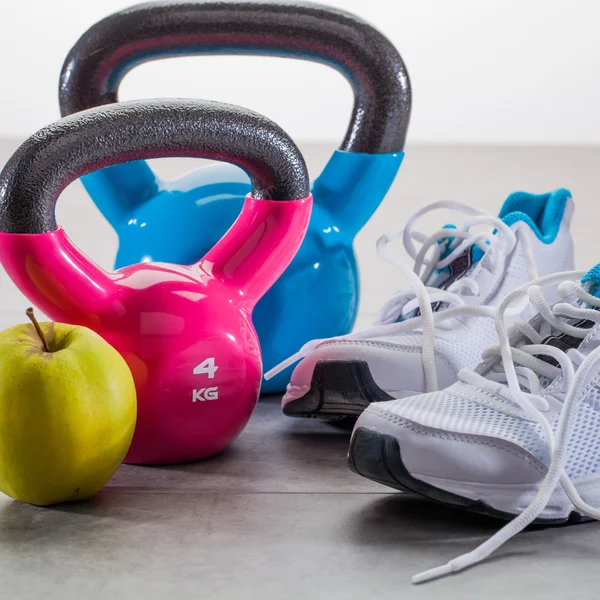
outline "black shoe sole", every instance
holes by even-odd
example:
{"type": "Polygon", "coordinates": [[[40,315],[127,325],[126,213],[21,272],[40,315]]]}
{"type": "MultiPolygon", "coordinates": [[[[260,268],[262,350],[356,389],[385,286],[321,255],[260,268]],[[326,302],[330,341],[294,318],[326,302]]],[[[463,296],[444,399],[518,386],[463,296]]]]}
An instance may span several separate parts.
{"type": "Polygon", "coordinates": [[[349,417],[357,417],[373,402],[393,400],[394,398],[379,388],[372,377],[367,363],[363,361],[320,361],[316,363],[313,373],[310,390],[303,396],[286,404],[283,408],[284,414],[292,417],[334,419],[341,419],[349,417]]]}
{"type": "MultiPolygon", "coordinates": [[[[348,455],[348,465],[352,471],[366,478],[401,491],[420,495],[436,502],[506,521],[513,519],[516,515],[498,510],[479,500],[474,500],[437,488],[432,485],[414,478],[408,471],[403,463],[398,440],[390,435],[359,427],[353,434],[348,455]]],[[[591,519],[572,511],[568,517],[560,519],[535,519],[533,525],[560,525],[585,522],[591,519]]]]}

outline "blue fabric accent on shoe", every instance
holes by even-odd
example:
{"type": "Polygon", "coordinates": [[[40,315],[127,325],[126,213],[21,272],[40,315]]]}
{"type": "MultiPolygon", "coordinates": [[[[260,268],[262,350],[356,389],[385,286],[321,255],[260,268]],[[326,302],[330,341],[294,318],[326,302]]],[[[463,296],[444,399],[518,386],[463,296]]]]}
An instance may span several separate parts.
{"type": "Polygon", "coordinates": [[[590,269],[582,279],[581,282],[583,284],[589,281],[593,281],[600,284],[600,262],[590,269]]]}
{"type": "Polygon", "coordinates": [[[525,221],[543,244],[550,244],[556,239],[562,220],[567,200],[571,197],[571,192],[562,188],[546,194],[532,194],[524,192],[515,192],[509,196],[500,210],[499,217],[509,226],[519,221],[525,221]]]}
{"type": "Polygon", "coordinates": [[[585,286],[589,292],[596,297],[600,297],[600,263],[592,267],[581,280],[581,284],[585,286]]]}
{"type": "MultiPolygon", "coordinates": [[[[503,204],[498,217],[509,227],[520,221],[525,222],[534,233],[539,240],[546,244],[553,243],[559,232],[567,200],[571,198],[571,194],[569,190],[561,188],[552,192],[541,194],[533,194],[521,191],[512,193],[503,204]]],[[[483,251],[478,247],[474,247],[472,257],[473,262],[479,261],[483,255],[483,251]]]]}

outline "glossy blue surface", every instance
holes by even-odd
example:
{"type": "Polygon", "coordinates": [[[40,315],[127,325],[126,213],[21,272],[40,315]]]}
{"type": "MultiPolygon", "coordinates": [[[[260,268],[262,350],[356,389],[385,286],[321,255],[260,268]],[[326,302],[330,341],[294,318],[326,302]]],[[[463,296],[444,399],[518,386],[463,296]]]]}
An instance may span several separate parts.
{"type": "MultiPolygon", "coordinates": [[[[261,344],[265,372],[295,352],[308,340],[347,334],[353,327],[358,309],[359,287],[357,267],[352,244],[356,234],[379,206],[395,177],[402,161],[403,153],[383,154],[351,153],[337,150],[313,185],[314,204],[309,228],[304,243],[290,266],[255,308],[253,319],[261,344]]],[[[131,162],[106,169],[81,178],[87,191],[119,236],[119,248],[115,268],[140,262],[153,261],[192,264],[201,259],[231,225],[240,212],[245,196],[250,190],[249,180],[243,171],[231,165],[220,164],[199,169],[177,180],[159,181],[145,162],[131,162]]],[[[291,368],[262,385],[262,393],[282,392],[290,378],[291,368]]]]}

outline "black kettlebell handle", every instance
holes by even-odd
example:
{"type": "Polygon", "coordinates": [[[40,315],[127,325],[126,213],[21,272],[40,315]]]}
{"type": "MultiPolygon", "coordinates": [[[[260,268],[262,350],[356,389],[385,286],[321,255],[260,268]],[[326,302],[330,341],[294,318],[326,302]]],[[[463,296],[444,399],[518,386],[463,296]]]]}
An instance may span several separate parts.
{"type": "MultiPolygon", "coordinates": [[[[340,71],[351,84],[355,95],[353,114],[341,149],[350,152],[377,154],[403,151],[411,112],[411,88],[407,70],[396,48],[377,30],[356,16],[341,10],[313,3],[247,2],[160,1],[141,4],[111,15],[91,27],[72,48],[62,68],[59,93],[62,116],[100,105],[118,102],[117,89],[126,73],[142,62],[169,56],[200,54],[256,54],[298,58],[324,63],[340,71]]],[[[256,82],[262,87],[277,88],[277,82],[256,82]]],[[[305,93],[306,83],[297,92],[305,93]]]]}
{"type": "Polygon", "coordinates": [[[287,134],[269,119],[251,110],[216,102],[191,100],[138,100],[90,109],[62,119],[44,128],[27,140],[8,161],[0,175],[0,232],[34,234],[56,230],[55,205],[60,194],[69,183],[88,173],[127,161],[179,156],[211,159],[229,162],[244,169],[252,181],[252,196],[257,199],[294,200],[308,197],[310,193],[308,174],[302,155],[287,134]]]}

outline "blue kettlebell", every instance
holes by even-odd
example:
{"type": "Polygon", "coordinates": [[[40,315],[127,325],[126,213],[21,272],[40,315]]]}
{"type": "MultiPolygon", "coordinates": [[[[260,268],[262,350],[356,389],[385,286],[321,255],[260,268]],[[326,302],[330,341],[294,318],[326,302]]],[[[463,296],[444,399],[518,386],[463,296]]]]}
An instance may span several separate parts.
{"type": "MultiPolygon", "coordinates": [[[[351,84],[355,98],[351,121],[344,140],[313,184],[314,206],[309,229],[299,253],[280,279],[256,306],[253,317],[261,344],[265,371],[282,361],[311,339],[343,335],[352,329],[358,309],[359,289],[357,267],[352,245],[354,237],[378,207],[392,183],[401,163],[411,109],[411,91],[408,73],[397,50],[378,30],[348,12],[316,4],[287,4],[275,2],[185,2],[166,1],[141,4],[114,14],[91,27],[77,42],[66,59],[60,78],[60,107],[63,116],[100,105],[118,102],[118,87],[126,73],[142,62],[173,56],[205,54],[254,54],[304,59],[327,64],[342,73],[351,84]]],[[[86,190],[120,237],[115,268],[146,261],[191,264],[198,261],[228,229],[238,215],[251,183],[241,169],[228,165],[206,166],[171,182],[158,179],[145,161],[137,161],[110,167],[81,178],[86,190]]],[[[283,392],[291,374],[289,369],[263,385],[262,393],[283,392]]],[[[307,85],[300,84],[292,93],[307,95],[307,85]]],[[[282,93],[275,82],[270,82],[275,92],[282,93]]]]}

